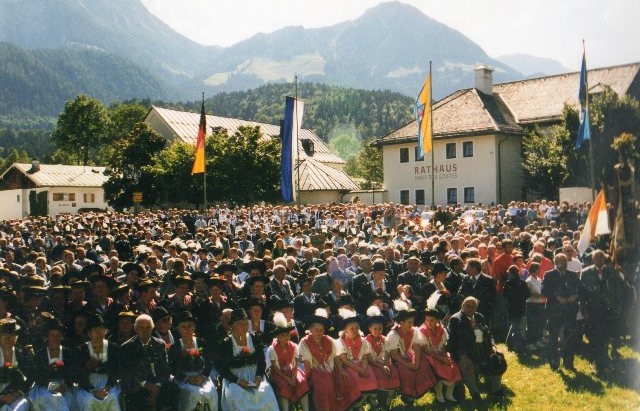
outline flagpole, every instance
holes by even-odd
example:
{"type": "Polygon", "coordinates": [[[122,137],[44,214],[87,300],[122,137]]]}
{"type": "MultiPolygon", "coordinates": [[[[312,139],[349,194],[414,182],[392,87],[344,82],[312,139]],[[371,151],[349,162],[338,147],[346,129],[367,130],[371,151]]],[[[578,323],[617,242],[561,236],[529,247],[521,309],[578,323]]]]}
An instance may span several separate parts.
{"type": "Polygon", "coordinates": [[[429,79],[430,77],[429,86],[429,97],[432,101],[429,101],[429,105],[430,113],[429,112],[430,120],[431,146],[431,180],[432,202],[432,210],[435,209],[435,178],[434,161],[434,157],[435,143],[433,133],[433,111],[432,86],[433,82],[432,71],[432,61],[429,61],[429,79]]]}
{"type": "Polygon", "coordinates": [[[295,157],[296,160],[295,163],[297,167],[296,190],[296,197],[298,208],[300,205],[300,189],[299,191],[300,183],[300,165],[299,150],[298,146],[299,142],[299,134],[300,124],[298,124],[298,90],[297,75],[294,76],[295,94],[294,114],[295,124],[295,153],[291,153],[296,156],[295,157]]]}
{"type": "MultiPolygon", "coordinates": [[[[595,181],[594,158],[593,136],[590,135],[589,142],[589,157],[590,179],[591,188],[592,196],[592,202],[595,201],[595,194],[596,186],[595,181]]],[[[584,119],[586,125],[590,122],[589,115],[589,97],[588,76],[586,73],[586,67],[585,70],[585,98],[586,114],[587,118],[584,119]]],[[[585,42],[583,38],[583,55],[586,62],[586,51],[585,42]]]]}
{"type": "MultiPolygon", "coordinates": [[[[206,156],[205,156],[203,177],[203,189],[204,207],[205,213],[207,210],[207,197],[206,170],[206,156]]],[[[206,147],[206,128],[204,131],[204,139],[205,145],[206,147]]],[[[204,105],[204,92],[202,92],[202,97],[203,107],[204,105]]],[[[202,149],[205,150],[205,147],[202,149]]]]}

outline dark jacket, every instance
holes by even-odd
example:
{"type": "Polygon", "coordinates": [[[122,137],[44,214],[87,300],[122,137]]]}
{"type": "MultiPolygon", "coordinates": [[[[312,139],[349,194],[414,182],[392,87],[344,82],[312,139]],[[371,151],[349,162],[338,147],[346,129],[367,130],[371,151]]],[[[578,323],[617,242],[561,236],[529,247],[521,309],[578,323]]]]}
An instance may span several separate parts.
{"type": "Polygon", "coordinates": [[[578,309],[578,302],[571,304],[560,304],[556,297],[562,297],[567,298],[571,296],[579,296],[581,293],[581,286],[578,273],[567,270],[563,276],[556,268],[545,273],[541,286],[541,294],[548,299],[545,306],[549,320],[562,320],[575,321],[578,309]]]}
{"type": "Polygon", "coordinates": [[[624,288],[624,283],[617,272],[609,266],[603,266],[602,281],[599,277],[597,268],[594,264],[582,270],[580,277],[581,285],[582,285],[580,298],[581,304],[587,310],[590,318],[595,318],[607,320],[611,320],[619,318],[621,316],[624,288]]]}
{"type": "Polygon", "coordinates": [[[458,299],[461,303],[467,296],[472,296],[478,299],[479,301],[478,311],[486,318],[492,318],[496,297],[496,288],[493,279],[488,275],[480,273],[474,286],[472,276],[467,276],[463,279],[458,292],[458,299]]]}
{"type": "Polygon", "coordinates": [[[526,301],[531,294],[531,292],[526,283],[526,282],[518,277],[511,277],[506,282],[503,291],[503,296],[506,301],[508,317],[511,318],[518,318],[526,316],[526,301]]]}
{"type": "Polygon", "coordinates": [[[133,391],[138,389],[142,381],[163,384],[169,381],[170,373],[166,349],[164,341],[154,337],[151,337],[146,346],[143,346],[138,336],[135,336],[123,344],[120,350],[120,362],[122,365],[120,368],[120,374],[122,385],[124,391],[133,391]]]}
{"type": "Polygon", "coordinates": [[[168,359],[171,372],[177,381],[184,381],[186,377],[186,373],[193,372],[197,372],[201,375],[208,376],[211,371],[212,365],[209,356],[209,351],[205,346],[205,341],[199,338],[197,339],[198,355],[193,355],[186,352],[182,349],[181,339],[176,340],[175,344],[172,344],[168,351],[168,359]]]}
{"type": "Polygon", "coordinates": [[[462,310],[451,316],[448,326],[449,339],[448,342],[448,350],[456,361],[463,355],[467,356],[475,363],[482,363],[487,362],[490,349],[495,343],[491,332],[482,314],[478,312],[474,313],[474,318],[476,325],[483,333],[483,343],[480,344],[476,343],[476,336],[470,320],[462,310]]]}
{"type": "Polygon", "coordinates": [[[250,365],[254,365],[257,367],[256,372],[256,376],[260,376],[264,378],[266,369],[265,356],[262,341],[258,338],[250,334],[253,345],[255,349],[253,353],[245,356],[234,356],[233,349],[233,344],[231,337],[227,337],[220,346],[220,362],[218,371],[223,378],[233,383],[237,383],[238,378],[232,371],[233,368],[239,368],[250,365]]]}
{"type": "Polygon", "coordinates": [[[89,373],[108,374],[108,378],[107,385],[112,386],[116,384],[119,377],[119,359],[120,353],[119,346],[113,342],[109,342],[107,348],[107,361],[94,366],[89,364],[90,356],[89,349],[87,343],[80,345],[78,349],[74,366],[74,379],[80,387],[88,391],[94,389],[89,380],[89,373]]]}
{"type": "Polygon", "coordinates": [[[303,322],[307,322],[310,317],[315,313],[315,309],[319,307],[318,303],[320,299],[319,295],[313,292],[313,303],[307,302],[302,292],[295,297],[293,301],[294,309],[294,317],[298,320],[303,322]]]}
{"type": "Polygon", "coordinates": [[[49,383],[55,380],[63,380],[67,386],[71,387],[73,380],[73,372],[74,354],[72,350],[66,347],[62,347],[62,364],[58,365],[50,365],[46,346],[36,353],[31,370],[31,377],[40,387],[47,387],[49,383]]]}
{"type": "Polygon", "coordinates": [[[26,350],[22,350],[16,347],[16,359],[18,363],[16,367],[13,363],[11,367],[0,366],[0,383],[9,383],[0,393],[0,395],[4,395],[19,391],[20,391],[26,394],[34,380],[27,377],[30,365],[32,365],[34,359],[32,352],[30,356],[26,350]]]}

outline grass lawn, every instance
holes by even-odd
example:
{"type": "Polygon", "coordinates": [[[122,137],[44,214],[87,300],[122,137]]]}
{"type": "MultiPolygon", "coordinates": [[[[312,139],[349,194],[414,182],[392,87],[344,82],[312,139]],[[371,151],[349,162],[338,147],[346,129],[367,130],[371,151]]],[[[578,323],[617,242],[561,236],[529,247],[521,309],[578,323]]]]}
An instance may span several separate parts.
{"type": "MultiPolygon", "coordinates": [[[[537,411],[554,410],[582,410],[597,411],[614,410],[619,411],[640,410],[640,354],[626,346],[620,350],[622,358],[613,362],[613,370],[606,379],[600,379],[592,373],[589,362],[580,356],[575,358],[576,373],[562,368],[554,373],[543,358],[535,354],[527,355],[520,360],[514,354],[507,351],[503,344],[498,348],[505,353],[509,368],[503,377],[503,384],[507,393],[504,400],[495,404],[483,395],[484,400],[479,409],[484,410],[533,410],[537,411]]],[[[445,410],[471,410],[475,408],[467,395],[467,400],[458,405],[438,405],[433,393],[428,393],[417,402],[417,409],[422,410],[440,409],[445,410]]],[[[404,410],[403,406],[398,397],[393,404],[393,410],[404,410]]]]}

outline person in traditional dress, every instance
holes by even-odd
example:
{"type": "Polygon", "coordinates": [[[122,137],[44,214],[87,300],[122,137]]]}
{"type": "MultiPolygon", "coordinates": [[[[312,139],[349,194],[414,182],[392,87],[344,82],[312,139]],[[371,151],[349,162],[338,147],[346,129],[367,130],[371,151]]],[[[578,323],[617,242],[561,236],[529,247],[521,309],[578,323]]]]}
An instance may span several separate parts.
{"type": "Polygon", "coordinates": [[[26,355],[16,347],[17,336],[20,328],[15,319],[3,318],[0,322],[0,411],[26,411],[30,409],[30,405],[25,395],[28,391],[30,384],[30,380],[23,374],[22,370],[28,361],[26,355]]]}
{"type": "Polygon", "coordinates": [[[169,365],[179,389],[178,411],[192,411],[200,404],[204,407],[208,406],[211,411],[218,410],[218,396],[216,388],[209,376],[211,369],[211,363],[208,357],[208,350],[204,349],[204,341],[194,336],[196,328],[196,321],[190,311],[184,311],[176,316],[177,326],[180,337],[168,350],[169,365]]]}
{"type": "Polygon", "coordinates": [[[414,326],[415,310],[409,308],[405,301],[397,300],[393,304],[396,312],[394,319],[396,324],[387,337],[386,346],[398,368],[400,383],[400,390],[402,401],[411,408],[415,400],[423,396],[429,389],[435,385],[435,378],[427,361],[421,358],[423,341],[418,328],[414,326]]]}
{"type": "Polygon", "coordinates": [[[338,360],[342,362],[342,370],[348,374],[348,379],[349,383],[354,385],[355,390],[360,393],[360,398],[356,398],[356,402],[352,405],[354,410],[361,410],[365,402],[370,403],[373,408],[378,406],[376,394],[378,387],[375,375],[369,361],[371,346],[367,340],[363,338],[360,332],[359,319],[355,311],[344,308],[339,308],[339,314],[342,324],[342,331],[337,342],[337,350],[338,360]]]}
{"type": "Polygon", "coordinates": [[[80,410],[101,411],[120,411],[119,399],[120,389],[118,385],[119,360],[119,347],[115,342],[110,342],[105,338],[106,332],[106,326],[101,314],[95,313],[88,318],[87,328],[90,340],[80,346],[75,363],[76,367],[75,379],[79,385],[76,395],[76,400],[80,410]]]}
{"type": "Polygon", "coordinates": [[[451,317],[447,330],[449,335],[448,349],[459,368],[463,381],[469,390],[474,401],[478,403],[481,399],[478,377],[481,373],[485,375],[492,395],[498,397],[502,395],[501,375],[492,372],[489,365],[491,354],[497,354],[494,340],[491,331],[486,322],[483,315],[477,312],[478,301],[475,297],[469,296],[463,300],[461,310],[451,317]]]}
{"type": "Polygon", "coordinates": [[[446,345],[448,338],[448,334],[441,321],[445,318],[446,314],[438,308],[438,302],[440,297],[437,290],[427,301],[427,307],[425,311],[426,316],[425,321],[419,328],[425,343],[423,346],[423,352],[425,359],[430,365],[436,377],[437,381],[435,386],[436,400],[440,403],[445,403],[445,400],[455,402],[453,394],[457,382],[461,380],[461,375],[457,365],[446,350],[446,345]],[[443,394],[443,386],[446,386],[446,394],[443,394]]]}
{"type": "Polygon", "coordinates": [[[73,357],[72,351],[68,348],[62,346],[63,325],[59,319],[53,318],[48,320],[45,329],[46,345],[36,353],[32,370],[35,384],[30,393],[29,398],[34,411],[75,411],[75,402],[71,390],[73,382],[71,361],[73,357]]]}
{"type": "Polygon", "coordinates": [[[272,388],[265,378],[266,363],[261,339],[249,333],[249,319],[244,309],[240,308],[234,310],[231,315],[231,323],[232,329],[231,333],[223,342],[220,347],[221,353],[220,357],[219,372],[223,379],[222,388],[222,400],[221,405],[224,410],[259,411],[278,411],[278,404],[272,388]]]}
{"type": "Polygon", "coordinates": [[[393,394],[400,386],[400,382],[398,372],[396,366],[392,362],[388,351],[385,346],[386,337],[382,332],[387,319],[381,312],[377,306],[373,305],[367,309],[367,318],[366,322],[369,333],[364,339],[372,346],[369,354],[370,360],[369,362],[372,367],[378,385],[377,400],[379,407],[390,410],[393,394]]]}
{"type": "Polygon", "coordinates": [[[325,332],[330,326],[327,309],[322,308],[318,308],[313,315],[309,317],[307,327],[309,334],[302,339],[299,346],[301,360],[303,361],[305,370],[311,389],[311,397],[313,405],[315,411],[335,411],[338,409],[337,400],[339,396],[334,381],[334,368],[336,357],[336,345],[333,339],[326,335],[325,332]]]}
{"type": "Polygon", "coordinates": [[[290,404],[294,404],[299,403],[304,411],[309,411],[309,400],[308,396],[309,388],[305,372],[298,366],[299,348],[291,339],[291,334],[296,326],[286,319],[284,314],[280,312],[276,312],[273,316],[274,329],[272,332],[274,339],[267,352],[267,356],[271,366],[271,378],[281,411],[288,411],[290,404]]]}

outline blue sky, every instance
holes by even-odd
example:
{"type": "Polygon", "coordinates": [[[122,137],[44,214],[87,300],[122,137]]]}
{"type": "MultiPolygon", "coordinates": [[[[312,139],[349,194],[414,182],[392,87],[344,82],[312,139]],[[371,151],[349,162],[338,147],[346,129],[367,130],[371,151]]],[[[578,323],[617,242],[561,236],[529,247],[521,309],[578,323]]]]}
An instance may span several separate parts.
{"type": "MultiPolygon", "coordinates": [[[[459,31],[481,46],[490,56],[495,57],[505,54],[522,53],[555,59],[571,70],[579,70],[582,50],[581,43],[585,38],[589,68],[640,61],[640,25],[637,21],[640,11],[640,0],[528,0],[403,0],[429,16],[459,31]]],[[[229,46],[260,32],[267,33],[288,26],[321,27],[357,18],[370,8],[384,1],[378,0],[322,0],[318,1],[292,0],[142,0],[143,4],[154,14],[180,33],[202,44],[210,45],[229,46]]]]}

